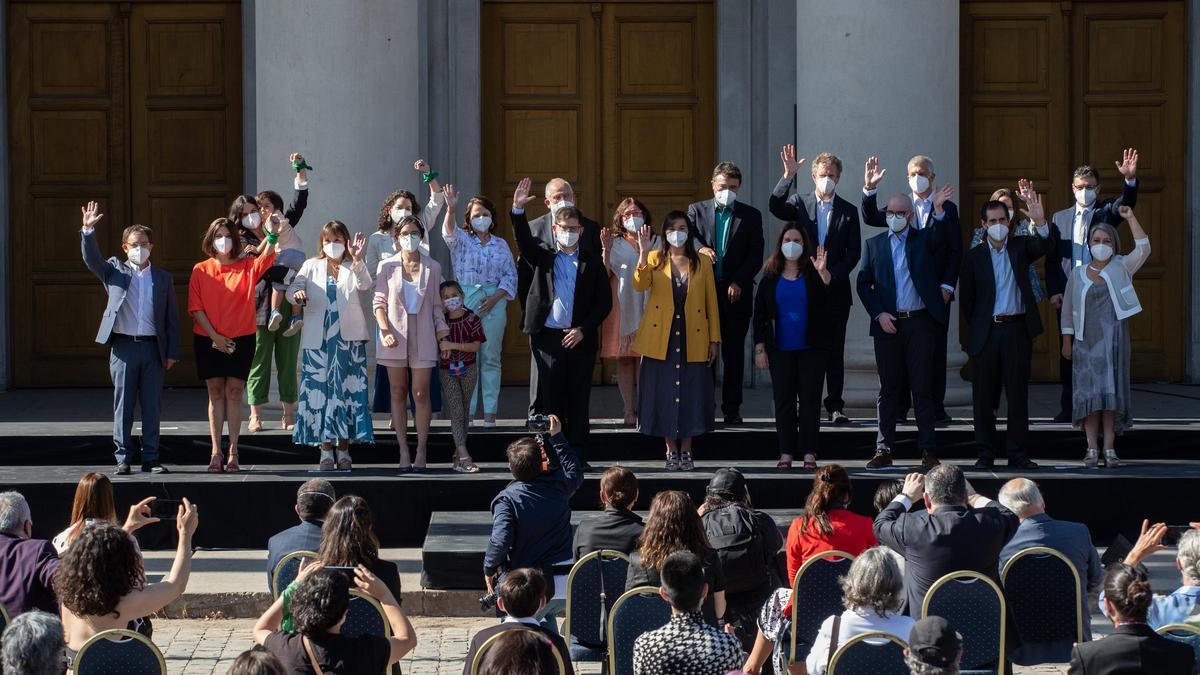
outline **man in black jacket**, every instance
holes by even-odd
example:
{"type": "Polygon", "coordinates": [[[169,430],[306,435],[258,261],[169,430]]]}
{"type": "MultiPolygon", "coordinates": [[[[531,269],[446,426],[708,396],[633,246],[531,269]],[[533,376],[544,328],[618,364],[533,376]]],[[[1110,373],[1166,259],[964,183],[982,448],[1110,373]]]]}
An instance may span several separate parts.
{"type": "Polygon", "coordinates": [[[578,209],[571,207],[559,209],[554,218],[555,245],[551,246],[532,235],[523,207],[532,200],[530,178],[523,178],[514,191],[512,210],[513,227],[521,257],[534,266],[534,274],[526,296],[523,331],[528,334],[537,372],[539,394],[535,413],[554,413],[563,420],[568,440],[582,451],[588,441],[591,379],[599,343],[599,328],[611,310],[612,300],[607,271],[599,255],[582,247],[580,243],[584,227],[578,209]]]}
{"type": "Polygon", "coordinates": [[[722,383],[722,408],[725,424],[740,424],[745,364],[745,342],[752,315],[754,279],[763,265],[764,240],[761,211],[737,200],[737,192],[741,185],[742,177],[739,167],[730,162],[721,162],[714,168],[711,186],[715,198],[690,204],[687,211],[690,222],[694,225],[701,252],[713,259],[716,281],[721,333],[722,383]]]}
{"type": "Polygon", "coordinates": [[[933,583],[948,573],[967,570],[981,573],[999,584],[998,563],[1000,551],[1020,526],[1018,517],[1003,506],[974,492],[959,467],[942,463],[925,474],[911,473],[906,476],[904,490],[875,519],[873,529],[878,541],[905,557],[905,587],[907,591],[907,614],[915,616],[920,615],[923,598],[933,583]],[[924,500],[926,511],[907,512],[917,500],[924,500]]]}
{"type": "Polygon", "coordinates": [[[536,569],[516,569],[509,572],[496,590],[498,609],[506,615],[501,623],[482,629],[471,638],[463,669],[463,675],[472,675],[471,667],[481,646],[497,634],[520,627],[532,628],[542,634],[560,654],[564,664],[571,664],[570,651],[563,637],[540,623],[536,617],[542,612],[547,603],[547,582],[541,571],[536,569]]]}

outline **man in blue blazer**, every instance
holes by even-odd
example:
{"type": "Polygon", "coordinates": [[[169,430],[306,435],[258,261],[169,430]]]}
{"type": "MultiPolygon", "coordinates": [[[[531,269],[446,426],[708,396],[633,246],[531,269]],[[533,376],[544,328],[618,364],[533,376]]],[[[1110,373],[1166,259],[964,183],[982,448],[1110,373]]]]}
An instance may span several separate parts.
{"type": "Polygon", "coordinates": [[[323,524],[328,512],[337,498],[335,488],[330,481],[323,479],[313,479],[302,484],[298,490],[294,509],[300,523],[275,534],[268,540],[267,576],[268,590],[272,591],[274,572],[280,561],[289,554],[300,551],[318,552],[321,543],[323,524]]]}
{"type": "Polygon", "coordinates": [[[108,296],[108,303],[102,316],[96,342],[111,346],[110,369],[114,387],[114,439],[117,475],[130,474],[130,460],[136,455],[132,435],[135,406],[140,405],[142,419],[141,460],[143,472],[168,473],[159,460],[159,435],[162,391],[166,372],[178,361],[180,353],[180,325],[172,276],[165,270],[151,267],[149,259],[153,248],[151,228],[140,225],[127,226],[122,235],[122,247],[127,259],[114,257],[104,260],[96,240],[95,226],[102,217],[95,202],[89,202],[82,210],[81,246],[83,259],[88,269],[100,279],[108,296]]]}
{"type": "MultiPolygon", "coordinates": [[[[889,231],[865,241],[863,261],[857,279],[857,292],[870,318],[880,389],[877,408],[878,428],[875,456],[866,465],[871,468],[891,466],[897,416],[909,395],[913,401],[918,429],[918,445],[922,452],[922,463],[927,467],[936,466],[935,414],[932,396],[935,344],[949,319],[948,298],[942,284],[946,244],[943,230],[937,227],[915,228],[912,201],[906,194],[896,194],[888,200],[884,217],[889,231]]],[[[876,202],[873,191],[863,197],[864,204],[876,202]]]]}

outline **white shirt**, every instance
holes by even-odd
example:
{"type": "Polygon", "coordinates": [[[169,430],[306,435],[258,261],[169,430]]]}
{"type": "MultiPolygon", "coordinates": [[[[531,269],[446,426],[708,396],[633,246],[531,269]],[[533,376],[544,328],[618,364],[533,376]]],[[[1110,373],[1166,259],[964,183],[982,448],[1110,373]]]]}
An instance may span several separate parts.
{"type": "MultiPolygon", "coordinates": [[[[880,617],[873,609],[861,609],[845,610],[841,615],[841,622],[839,626],[837,645],[842,645],[857,635],[873,632],[882,632],[896,637],[906,642],[915,622],[912,617],[886,612],[884,617],[880,617]]],[[[822,624],[806,659],[807,672],[811,675],[825,675],[830,655],[829,651],[834,617],[830,615],[822,624]]],[[[874,644],[872,640],[867,641],[874,644]]]]}
{"type": "Polygon", "coordinates": [[[153,283],[150,263],[142,269],[126,261],[131,273],[130,285],[126,292],[126,298],[118,310],[113,332],[130,336],[156,336],[153,309],[153,283]]]}
{"type": "Polygon", "coordinates": [[[408,314],[416,314],[420,308],[420,300],[419,289],[416,281],[411,281],[405,278],[402,282],[405,309],[408,314]]]}

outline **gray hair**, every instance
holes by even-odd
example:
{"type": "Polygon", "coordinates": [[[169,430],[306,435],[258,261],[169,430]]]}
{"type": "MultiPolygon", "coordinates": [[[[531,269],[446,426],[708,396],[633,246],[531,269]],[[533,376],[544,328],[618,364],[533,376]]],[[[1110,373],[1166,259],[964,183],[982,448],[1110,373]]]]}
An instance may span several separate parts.
{"type": "Polygon", "coordinates": [[[559,177],[555,177],[546,182],[544,189],[544,198],[549,199],[551,195],[551,186],[557,183],[561,183],[565,192],[573,195],[574,193],[572,185],[566,180],[559,177]]]}
{"type": "Polygon", "coordinates": [[[846,608],[852,610],[871,609],[882,618],[886,613],[899,611],[904,600],[903,572],[899,555],[886,547],[876,546],[866,550],[854,560],[846,577],[841,580],[844,595],[843,602],[846,608]]]}
{"type": "Polygon", "coordinates": [[[1181,537],[1177,546],[1177,559],[1183,574],[1191,586],[1200,582],[1200,530],[1194,529],[1188,529],[1181,537]]]}
{"type": "Polygon", "coordinates": [[[965,477],[960,468],[950,464],[941,464],[929,470],[925,478],[925,492],[933,504],[951,506],[962,505],[966,503],[966,484],[965,477]]]}
{"type": "Polygon", "coordinates": [[[0,533],[9,534],[19,534],[25,523],[31,521],[31,513],[27,500],[19,493],[14,491],[0,492],[0,533]]]}
{"type": "Polygon", "coordinates": [[[1121,250],[1121,240],[1119,234],[1114,226],[1104,221],[1100,221],[1091,225],[1087,234],[1086,246],[1090,246],[1091,238],[1096,230],[1101,230],[1107,233],[1113,241],[1113,254],[1120,254],[1121,250]]]}
{"type": "Polygon", "coordinates": [[[45,611],[33,610],[15,617],[3,633],[2,657],[3,671],[7,673],[20,673],[24,675],[55,675],[62,672],[64,645],[64,629],[59,618],[45,611]]]}
{"type": "Polygon", "coordinates": [[[1001,504],[1024,519],[1031,510],[1039,510],[1044,509],[1044,499],[1037,484],[1030,479],[1018,477],[1011,480],[1004,484],[1000,490],[997,498],[1001,504]]]}
{"type": "Polygon", "coordinates": [[[927,664],[920,660],[919,655],[909,650],[905,655],[905,662],[910,671],[911,675],[959,675],[959,667],[957,663],[947,667],[943,668],[927,664]]]}

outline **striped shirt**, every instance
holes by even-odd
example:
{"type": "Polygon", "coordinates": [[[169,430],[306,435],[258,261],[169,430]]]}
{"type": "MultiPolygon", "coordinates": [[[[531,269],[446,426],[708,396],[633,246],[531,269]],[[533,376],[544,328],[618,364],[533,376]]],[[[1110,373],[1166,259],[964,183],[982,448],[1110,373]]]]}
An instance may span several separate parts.
{"type": "MultiPolygon", "coordinates": [[[[481,343],[486,341],[481,321],[477,315],[469,310],[465,310],[463,315],[457,319],[447,316],[447,322],[449,333],[447,340],[453,343],[468,343],[477,342],[481,343]]],[[[442,369],[449,369],[452,362],[461,361],[464,366],[469,366],[475,363],[477,358],[477,352],[451,350],[449,359],[443,358],[439,361],[442,369]]]]}

